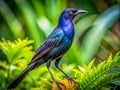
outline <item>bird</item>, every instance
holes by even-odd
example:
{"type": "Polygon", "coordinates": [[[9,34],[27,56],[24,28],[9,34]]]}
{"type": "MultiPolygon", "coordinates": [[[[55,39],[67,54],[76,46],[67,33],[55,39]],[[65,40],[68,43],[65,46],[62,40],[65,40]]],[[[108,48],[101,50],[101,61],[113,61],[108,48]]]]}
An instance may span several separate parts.
{"type": "Polygon", "coordinates": [[[46,68],[47,66],[48,72],[49,72],[53,82],[55,82],[57,84],[62,84],[58,82],[57,82],[54,77],[50,69],[50,65],[53,60],[55,61],[55,65],[58,70],[62,72],[65,76],[66,77],[71,80],[73,80],[72,77],[71,77],[64,72],[59,66],[59,63],[64,54],[66,53],[71,46],[72,42],[73,42],[74,34],[75,33],[73,21],[74,17],[80,14],[88,12],[87,11],[82,9],[78,10],[80,9],[70,8],[68,8],[64,10],[61,14],[58,21],[58,25],[56,27],[50,34],[46,39],[40,46],[36,51],[32,58],[31,62],[28,65],[24,70],[24,71],[19,74],[8,86],[7,89],[12,89],[16,88],[29,72],[41,65],[41,64],[46,63],[46,68]]]}

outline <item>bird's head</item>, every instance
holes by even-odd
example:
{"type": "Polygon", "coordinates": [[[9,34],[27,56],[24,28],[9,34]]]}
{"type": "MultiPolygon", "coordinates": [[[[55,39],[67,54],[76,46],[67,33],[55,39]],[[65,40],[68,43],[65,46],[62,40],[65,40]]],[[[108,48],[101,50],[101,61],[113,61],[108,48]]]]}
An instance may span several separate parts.
{"type": "Polygon", "coordinates": [[[78,10],[73,8],[68,8],[64,10],[61,15],[59,20],[60,23],[63,23],[64,22],[65,23],[66,21],[72,21],[75,16],[77,16],[78,14],[86,13],[87,11],[86,10],[78,10]],[[65,21],[65,22],[64,21],[65,21]]]}

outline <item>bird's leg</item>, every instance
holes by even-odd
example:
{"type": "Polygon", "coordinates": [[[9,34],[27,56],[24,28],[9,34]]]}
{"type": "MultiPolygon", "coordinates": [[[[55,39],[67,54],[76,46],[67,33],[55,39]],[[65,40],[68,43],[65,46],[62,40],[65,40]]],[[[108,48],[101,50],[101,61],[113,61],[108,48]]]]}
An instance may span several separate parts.
{"type": "Polygon", "coordinates": [[[63,73],[68,80],[70,80],[71,84],[73,82],[79,85],[73,78],[68,75],[59,67],[59,63],[61,58],[60,58],[55,61],[55,65],[57,68],[59,70],[63,73]]]}
{"type": "Polygon", "coordinates": [[[50,77],[51,76],[53,81],[55,81],[55,80],[50,70],[51,59],[49,60],[48,60],[46,64],[48,71],[50,73],[50,77]]]}
{"type": "Polygon", "coordinates": [[[65,85],[61,83],[56,81],[53,76],[53,75],[50,70],[50,67],[51,59],[49,59],[46,64],[48,71],[49,72],[53,82],[55,82],[59,89],[62,90],[60,86],[58,85],[61,85],[65,87],[65,85]]]}

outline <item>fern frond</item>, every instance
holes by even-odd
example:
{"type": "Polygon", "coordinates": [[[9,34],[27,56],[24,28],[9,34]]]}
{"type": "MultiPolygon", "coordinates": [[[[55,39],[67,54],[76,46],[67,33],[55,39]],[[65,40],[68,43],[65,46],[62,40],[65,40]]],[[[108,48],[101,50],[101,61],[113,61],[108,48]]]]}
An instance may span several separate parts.
{"type": "MultiPolygon", "coordinates": [[[[119,66],[120,66],[120,57],[119,53],[114,57],[113,61],[111,55],[109,57],[107,62],[103,62],[101,63],[97,66],[92,66],[94,67],[90,70],[83,73],[81,74],[84,74],[80,76],[82,76],[80,80],[80,86],[81,90],[92,90],[89,88],[94,87],[95,87],[95,86],[96,84],[97,86],[100,81],[98,80],[101,78],[103,78],[103,81],[107,79],[106,78],[105,76],[112,70],[113,70],[119,66]]],[[[115,72],[113,75],[114,78],[116,74],[117,77],[116,73],[115,72]]],[[[103,83],[105,82],[101,83],[101,84],[105,84],[103,83]]],[[[97,89],[98,87],[99,86],[96,87],[97,89]]],[[[91,89],[94,90],[96,89],[91,89]]],[[[112,77],[112,74],[111,75],[112,77]]]]}
{"type": "Polygon", "coordinates": [[[116,80],[120,80],[120,72],[117,73],[109,74],[108,74],[100,78],[99,79],[95,85],[91,85],[93,86],[88,89],[90,90],[101,90],[99,89],[103,87],[103,86],[116,80]]]}

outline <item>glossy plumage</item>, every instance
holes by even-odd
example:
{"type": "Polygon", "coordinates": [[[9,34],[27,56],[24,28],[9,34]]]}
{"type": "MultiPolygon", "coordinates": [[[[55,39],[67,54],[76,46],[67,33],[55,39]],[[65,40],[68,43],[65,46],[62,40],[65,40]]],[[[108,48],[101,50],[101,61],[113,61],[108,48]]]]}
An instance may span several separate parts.
{"type": "Polygon", "coordinates": [[[68,78],[70,78],[67,74],[62,71],[62,69],[60,69],[58,65],[60,60],[65,53],[70,47],[72,43],[74,35],[74,26],[72,22],[73,18],[77,15],[81,13],[85,13],[87,11],[83,10],[78,10],[71,8],[67,8],[69,9],[64,10],[60,16],[59,20],[58,25],[51,33],[44,42],[38,49],[33,57],[31,62],[29,63],[27,68],[8,86],[8,89],[14,88],[17,87],[17,86],[24,78],[27,74],[28,72],[37,67],[46,62],[46,65],[51,76],[53,81],[54,82],[58,83],[54,78],[49,68],[50,68],[50,64],[52,60],[56,60],[55,62],[55,66],[68,78]]]}

